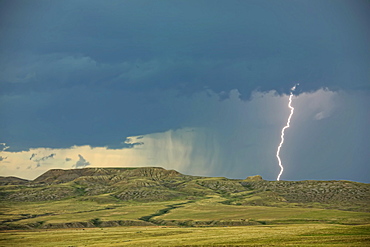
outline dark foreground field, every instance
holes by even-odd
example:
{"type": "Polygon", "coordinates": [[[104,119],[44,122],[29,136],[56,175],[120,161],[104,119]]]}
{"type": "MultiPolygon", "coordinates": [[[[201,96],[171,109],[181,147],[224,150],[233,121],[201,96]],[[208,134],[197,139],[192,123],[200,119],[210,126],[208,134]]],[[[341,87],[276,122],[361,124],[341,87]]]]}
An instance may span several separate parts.
{"type": "Polygon", "coordinates": [[[293,224],[291,225],[263,225],[253,226],[231,227],[182,228],[176,227],[122,227],[100,228],[73,229],[18,231],[6,231],[1,233],[0,246],[370,246],[370,225],[353,226],[349,225],[309,224],[293,224]]]}

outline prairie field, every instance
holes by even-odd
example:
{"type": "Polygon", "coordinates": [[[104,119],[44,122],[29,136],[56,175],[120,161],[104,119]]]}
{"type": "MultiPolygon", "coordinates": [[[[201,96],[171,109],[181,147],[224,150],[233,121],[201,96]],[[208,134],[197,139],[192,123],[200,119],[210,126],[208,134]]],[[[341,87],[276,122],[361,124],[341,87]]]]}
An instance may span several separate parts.
{"type": "Polygon", "coordinates": [[[286,208],[259,206],[245,206],[227,205],[219,203],[220,197],[212,197],[188,202],[181,200],[177,201],[153,202],[100,203],[89,201],[78,201],[74,199],[51,202],[2,203],[2,209],[1,220],[15,219],[14,223],[21,225],[27,225],[37,226],[32,229],[12,230],[4,230],[0,232],[0,246],[370,246],[370,214],[365,212],[355,212],[325,209],[305,208],[286,208]],[[157,214],[150,221],[155,224],[144,226],[119,226],[108,227],[106,222],[122,220],[130,220],[139,222],[141,217],[157,214]],[[61,224],[69,222],[92,222],[93,219],[98,219],[102,223],[81,228],[51,229],[47,224],[61,224]],[[171,205],[185,203],[180,207],[172,209],[160,215],[158,211],[171,205]],[[22,215],[45,215],[22,219],[22,215]],[[248,225],[232,226],[237,222],[248,223],[248,225]],[[223,222],[226,226],[220,227],[223,222]]]}
{"type": "Polygon", "coordinates": [[[286,225],[267,225],[232,227],[199,227],[195,228],[165,227],[122,227],[100,228],[72,229],[53,229],[25,231],[8,231],[0,233],[0,246],[94,246],[344,246],[369,246],[370,242],[370,225],[360,225],[316,224],[288,224],[286,225]]]}
{"type": "Polygon", "coordinates": [[[228,205],[220,203],[224,198],[217,196],[212,196],[191,201],[181,200],[150,202],[107,202],[83,201],[74,198],[66,200],[47,202],[24,202],[20,203],[8,202],[0,202],[0,221],[21,226],[29,224],[40,224],[40,229],[47,224],[78,222],[89,222],[94,219],[98,219],[102,222],[117,221],[140,221],[142,217],[151,217],[149,222],[161,225],[166,225],[166,223],[187,222],[188,226],[192,222],[245,222],[263,224],[306,223],[355,224],[370,224],[370,213],[366,212],[358,212],[329,209],[294,207],[290,208],[284,207],[259,206],[239,205],[228,205]],[[170,209],[159,214],[162,209],[170,209]],[[175,208],[171,208],[172,205],[180,205],[175,208]]]}
{"type": "Polygon", "coordinates": [[[370,246],[370,185],[345,181],[266,181],[257,176],[241,180],[201,177],[183,175],[175,171],[158,168],[102,169],[51,170],[33,181],[25,181],[13,178],[4,178],[0,190],[0,246],[370,246]]]}

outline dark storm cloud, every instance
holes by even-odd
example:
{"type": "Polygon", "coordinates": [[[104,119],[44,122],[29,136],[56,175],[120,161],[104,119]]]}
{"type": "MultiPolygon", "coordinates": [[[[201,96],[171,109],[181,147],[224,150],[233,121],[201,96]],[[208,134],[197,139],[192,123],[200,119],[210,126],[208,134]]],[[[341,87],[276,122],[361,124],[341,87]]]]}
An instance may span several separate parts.
{"type": "Polygon", "coordinates": [[[23,97],[13,96],[5,96],[0,104],[9,106],[0,112],[1,117],[4,121],[0,121],[0,126],[3,131],[1,136],[13,150],[20,150],[32,147],[69,147],[75,145],[110,146],[120,146],[126,136],[165,131],[176,126],[187,125],[191,119],[192,110],[185,104],[190,102],[183,97],[178,99],[175,92],[132,93],[128,92],[107,92],[76,87],[72,89],[58,91],[51,94],[45,93],[33,93],[23,97]]]}
{"type": "Polygon", "coordinates": [[[72,86],[78,84],[93,86],[113,86],[123,90],[174,89],[187,93],[209,88],[217,92],[227,91],[236,88],[247,98],[254,89],[286,91],[296,81],[300,81],[305,91],[327,86],[334,88],[369,88],[367,68],[369,61],[369,33],[366,22],[370,21],[366,14],[370,6],[364,1],[312,1],[308,2],[286,1],[244,1],[219,2],[199,1],[112,1],[108,3],[101,1],[39,1],[36,5],[16,0],[3,8],[6,20],[1,28],[6,35],[0,48],[6,55],[2,81],[6,84],[4,88],[11,91],[29,89],[42,90],[72,86]],[[22,82],[31,84],[18,89],[15,82],[22,82]]]}
{"type": "Polygon", "coordinates": [[[6,143],[14,150],[23,150],[33,147],[68,147],[76,145],[106,146],[112,148],[121,147],[125,137],[163,131],[190,126],[201,126],[212,113],[197,113],[198,106],[187,101],[196,92],[207,90],[215,92],[222,98],[227,98],[231,89],[238,89],[243,99],[249,99],[252,90],[287,92],[295,82],[300,82],[302,92],[325,87],[336,89],[369,89],[368,65],[370,61],[368,17],[369,5],[366,1],[198,1],[82,1],[2,1],[0,8],[0,30],[3,35],[0,41],[0,100],[1,106],[0,117],[1,141],[6,143]]]}
{"type": "Polygon", "coordinates": [[[36,161],[46,161],[44,160],[55,158],[53,157],[57,154],[54,153],[49,155],[48,155],[41,158],[36,161]]]}
{"type": "MultiPolygon", "coordinates": [[[[126,140],[125,141],[120,143],[117,145],[108,145],[107,148],[110,149],[119,149],[128,148],[132,148],[136,146],[139,146],[144,144],[144,142],[132,142],[132,138],[126,138],[126,140]]],[[[141,139],[144,137],[142,136],[137,138],[135,139],[141,139]]]]}
{"type": "Polygon", "coordinates": [[[72,166],[75,168],[83,168],[90,165],[90,163],[84,159],[84,157],[83,156],[79,154],[78,157],[79,155],[79,160],[77,161],[75,165],[72,166]]]}
{"type": "Polygon", "coordinates": [[[33,153],[30,158],[30,160],[31,160],[38,154],[33,153]]]}
{"type": "Polygon", "coordinates": [[[37,154],[33,153],[30,158],[30,160],[32,160],[37,163],[37,166],[35,167],[39,167],[41,166],[40,162],[43,162],[47,160],[52,159],[54,158],[56,154],[54,153],[51,154],[37,159],[35,158],[37,154]]]}

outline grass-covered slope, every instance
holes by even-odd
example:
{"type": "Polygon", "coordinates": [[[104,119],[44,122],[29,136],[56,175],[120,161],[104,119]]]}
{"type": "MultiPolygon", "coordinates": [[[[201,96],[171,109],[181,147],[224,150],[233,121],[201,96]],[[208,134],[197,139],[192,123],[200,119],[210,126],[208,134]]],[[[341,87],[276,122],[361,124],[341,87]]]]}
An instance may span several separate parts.
{"type": "Polygon", "coordinates": [[[147,167],[145,168],[90,168],[66,170],[55,169],[49,171],[32,181],[28,181],[12,178],[0,178],[0,220],[2,229],[29,228],[57,228],[135,225],[216,226],[320,222],[327,223],[356,224],[365,224],[370,222],[370,184],[345,181],[265,181],[259,175],[242,180],[184,175],[174,170],[166,170],[162,168],[147,167]]]}

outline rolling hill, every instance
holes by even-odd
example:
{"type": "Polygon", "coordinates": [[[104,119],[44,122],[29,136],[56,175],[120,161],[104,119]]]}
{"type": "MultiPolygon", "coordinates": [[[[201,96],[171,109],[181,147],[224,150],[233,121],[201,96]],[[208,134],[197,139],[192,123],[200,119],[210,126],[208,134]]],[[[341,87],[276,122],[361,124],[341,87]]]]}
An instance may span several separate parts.
{"type": "Polygon", "coordinates": [[[65,170],[57,169],[50,170],[32,181],[11,177],[0,177],[1,221],[1,229],[58,228],[78,228],[104,226],[137,225],[210,226],[267,224],[316,222],[350,224],[368,224],[370,220],[370,184],[347,181],[266,181],[260,176],[254,176],[243,179],[230,179],[222,177],[206,177],[185,175],[178,172],[157,167],[142,167],[138,168],[89,168],[65,170]]]}

